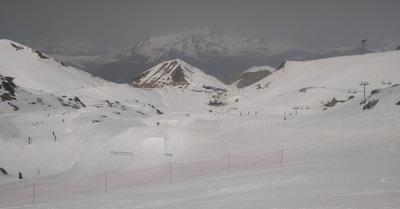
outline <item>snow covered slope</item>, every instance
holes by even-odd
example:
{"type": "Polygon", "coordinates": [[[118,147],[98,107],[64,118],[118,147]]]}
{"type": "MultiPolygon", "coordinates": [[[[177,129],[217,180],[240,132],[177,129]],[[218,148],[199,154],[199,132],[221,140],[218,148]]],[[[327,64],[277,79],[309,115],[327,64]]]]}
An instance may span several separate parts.
{"type": "MultiPolygon", "coordinates": [[[[44,175],[60,174],[78,166],[92,157],[84,155],[89,148],[82,145],[91,141],[90,136],[96,137],[100,133],[108,136],[98,140],[106,140],[120,134],[123,129],[145,125],[140,119],[161,114],[167,110],[162,96],[157,93],[147,92],[125,85],[111,83],[69,66],[64,65],[59,61],[38,51],[8,40],[0,40],[0,78],[2,82],[0,92],[2,99],[0,103],[0,161],[1,167],[6,168],[11,175],[15,174],[16,170],[41,170],[44,175]],[[19,153],[16,161],[10,159],[19,153]],[[28,144],[28,138],[32,138],[32,144],[28,144]],[[48,163],[46,159],[52,159],[52,162],[48,163]],[[127,118],[131,122],[124,122],[127,118]],[[113,125],[118,125],[118,129],[113,125]]],[[[10,181],[9,177],[0,176],[1,180],[10,181]]],[[[28,178],[32,173],[25,172],[28,178]]]]}
{"type": "MultiPolygon", "coordinates": [[[[123,84],[114,84],[69,66],[64,65],[55,59],[36,50],[8,40],[0,40],[0,79],[2,83],[0,90],[0,95],[5,99],[0,102],[0,144],[1,148],[0,157],[0,167],[5,168],[11,176],[16,174],[19,169],[24,172],[27,179],[35,177],[35,173],[40,170],[41,176],[66,175],[70,178],[89,175],[105,169],[114,169],[112,170],[147,168],[169,159],[162,155],[156,158],[140,157],[140,155],[147,156],[153,152],[151,149],[144,149],[147,139],[153,137],[165,137],[175,134],[165,130],[159,133],[153,133],[156,129],[156,123],[171,124],[173,128],[182,126],[180,119],[162,119],[162,115],[167,113],[176,114],[178,118],[185,112],[198,113],[208,112],[207,103],[211,94],[170,89],[165,91],[146,91],[123,84]],[[129,158],[116,162],[110,151],[121,151],[121,149],[134,152],[138,159],[132,164],[129,158]],[[16,152],[21,156],[15,161],[11,158],[16,152]],[[28,138],[32,139],[32,144],[28,144],[28,138]],[[53,162],[46,162],[49,157],[53,162]],[[96,143],[97,149],[92,148],[96,143]],[[97,162],[91,161],[98,158],[97,162]]],[[[197,85],[209,84],[210,78],[196,69],[189,69],[188,83],[197,81],[197,85]]],[[[188,142],[180,144],[181,135],[176,143],[169,143],[174,147],[179,147],[174,152],[181,153],[186,147],[188,142]]],[[[0,176],[0,181],[10,182],[14,177],[0,176]]],[[[211,84],[221,84],[215,79],[211,79],[211,84]]],[[[184,119],[183,124],[190,123],[190,119],[184,119]]],[[[187,64],[182,63],[182,68],[188,69],[187,64]]]]}
{"type": "Polygon", "coordinates": [[[258,66],[250,68],[249,69],[233,76],[226,80],[226,83],[234,86],[237,88],[243,88],[251,85],[261,80],[276,70],[276,69],[269,66],[258,66]]]}
{"type": "MultiPolygon", "coordinates": [[[[149,91],[106,82],[75,69],[41,59],[38,53],[16,43],[2,40],[0,52],[9,59],[0,58],[1,94],[8,93],[12,98],[0,103],[0,166],[8,171],[8,175],[0,174],[0,192],[7,191],[7,196],[27,199],[0,205],[6,208],[165,208],[230,208],[398,208],[400,188],[400,140],[399,130],[400,118],[400,89],[398,77],[399,51],[301,62],[287,62],[285,66],[254,85],[235,91],[228,91],[224,96],[224,105],[214,106],[203,103],[210,95],[199,92],[169,86],[149,91]],[[208,175],[193,173],[193,170],[207,173],[221,164],[214,162],[224,156],[241,156],[245,159],[255,159],[251,157],[278,152],[283,154],[283,164],[248,170],[232,169],[226,172],[226,163],[222,164],[224,171],[208,175]],[[152,168],[161,169],[171,167],[170,163],[184,165],[188,164],[193,168],[184,170],[185,177],[152,181],[152,168]],[[105,193],[103,186],[106,174],[115,176],[120,186],[111,188],[105,193]],[[81,188],[94,185],[101,189],[79,194],[69,184],[73,178],[81,188]],[[53,80],[45,82],[46,76],[41,75],[41,69],[47,69],[53,80]],[[362,81],[368,81],[367,94],[364,100],[362,81]],[[127,179],[138,181],[140,185],[132,186],[124,184],[127,179]],[[32,205],[32,183],[37,186],[35,201],[32,205]],[[333,97],[346,102],[331,103],[333,97]],[[9,62],[26,62],[25,65],[14,65],[9,62]],[[18,172],[23,172],[24,179],[18,180],[18,172]],[[16,112],[9,103],[21,107],[16,112]],[[293,106],[298,105],[296,116],[293,106]],[[46,195],[41,193],[47,185],[46,195]],[[33,70],[33,75],[23,76],[33,70]],[[59,184],[68,186],[59,189],[59,184]],[[65,85],[62,78],[70,82],[65,85]],[[32,143],[27,143],[30,136],[32,143]]],[[[264,164],[269,162],[259,160],[245,162],[264,164]]]]}
{"type": "Polygon", "coordinates": [[[309,61],[289,61],[285,63],[284,67],[276,71],[269,76],[238,93],[238,99],[240,96],[239,102],[234,105],[243,109],[254,111],[258,110],[268,114],[295,114],[296,111],[294,107],[301,109],[301,114],[309,114],[319,112],[328,107],[324,106],[334,98],[337,100],[354,102],[358,101],[364,97],[364,86],[360,85],[363,81],[370,83],[366,86],[366,96],[368,96],[373,89],[383,89],[400,83],[399,73],[400,57],[400,52],[396,51],[391,52],[377,53],[324,59],[309,61]],[[253,98],[248,95],[255,95],[253,98]]]}
{"type": "Polygon", "coordinates": [[[101,79],[95,79],[89,74],[68,66],[62,62],[55,59],[38,51],[8,40],[1,40],[0,45],[1,49],[0,54],[1,58],[0,69],[1,69],[0,73],[5,74],[16,78],[15,82],[20,86],[37,90],[42,90],[51,93],[74,89],[83,85],[97,85],[104,81],[101,79]]]}
{"type": "Polygon", "coordinates": [[[13,78],[13,82],[24,91],[30,94],[47,94],[54,97],[61,97],[63,98],[79,96],[84,96],[83,102],[96,102],[101,99],[108,100],[106,99],[114,100],[134,98],[137,100],[148,101],[147,96],[143,96],[143,92],[137,89],[130,88],[126,85],[119,85],[111,83],[70,66],[65,65],[64,63],[39,51],[8,40],[0,40],[0,75],[13,78]],[[133,94],[126,98],[130,91],[133,94]],[[124,91],[119,90],[124,88],[124,91]],[[127,89],[128,92],[123,92],[127,89]]]}

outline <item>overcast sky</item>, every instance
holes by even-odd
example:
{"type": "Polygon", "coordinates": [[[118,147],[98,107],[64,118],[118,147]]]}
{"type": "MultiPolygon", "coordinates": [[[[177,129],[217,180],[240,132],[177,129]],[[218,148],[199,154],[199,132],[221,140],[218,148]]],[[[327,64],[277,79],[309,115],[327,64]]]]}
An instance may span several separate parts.
{"type": "Polygon", "coordinates": [[[369,44],[379,44],[387,40],[400,41],[400,0],[231,0],[0,0],[0,37],[17,41],[23,39],[33,40],[39,39],[68,40],[99,43],[114,45],[129,45],[150,36],[181,32],[188,30],[201,28],[220,29],[226,29],[243,34],[250,34],[262,36],[270,40],[280,41],[315,49],[320,48],[357,45],[363,39],[367,39],[369,44]]]}

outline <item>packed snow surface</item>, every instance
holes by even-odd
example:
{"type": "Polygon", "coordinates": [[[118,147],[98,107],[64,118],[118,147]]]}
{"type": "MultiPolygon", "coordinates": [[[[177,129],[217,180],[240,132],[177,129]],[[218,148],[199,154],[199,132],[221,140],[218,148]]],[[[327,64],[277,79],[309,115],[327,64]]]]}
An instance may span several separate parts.
{"type": "MultiPolygon", "coordinates": [[[[400,51],[300,62],[288,62],[283,69],[279,70],[252,86],[230,92],[222,98],[225,106],[207,106],[210,94],[171,88],[144,91],[124,85],[110,83],[71,67],[67,67],[52,58],[44,59],[31,49],[9,40],[0,40],[0,75],[14,77],[13,81],[17,86],[14,100],[0,102],[0,167],[7,171],[8,175],[0,174],[0,190],[28,185],[63,182],[86,178],[107,172],[143,171],[172,163],[191,163],[206,162],[229,155],[244,156],[259,156],[283,151],[283,165],[277,164],[256,169],[235,169],[212,174],[158,181],[132,186],[120,187],[70,195],[37,198],[34,203],[30,199],[0,205],[3,208],[210,208],[400,208],[400,85],[400,51]],[[368,82],[366,99],[360,82],[368,82]],[[329,106],[324,106],[334,98],[341,101],[329,106]],[[19,110],[15,112],[10,104],[18,106],[19,110]],[[18,172],[22,172],[24,179],[18,179],[18,172]]],[[[5,93],[4,87],[0,93],[5,93]]]]}

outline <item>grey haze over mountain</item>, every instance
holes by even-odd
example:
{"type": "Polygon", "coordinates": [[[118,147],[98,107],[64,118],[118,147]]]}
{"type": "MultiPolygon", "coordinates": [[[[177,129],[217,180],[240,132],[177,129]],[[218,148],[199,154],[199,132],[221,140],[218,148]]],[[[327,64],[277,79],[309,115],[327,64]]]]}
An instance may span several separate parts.
{"type": "Polygon", "coordinates": [[[252,34],[281,42],[294,44],[317,50],[324,48],[335,48],[343,46],[353,46],[363,39],[367,39],[371,46],[378,44],[387,39],[396,41],[400,41],[400,28],[398,22],[400,18],[400,5],[399,0],[342,0],[332,1],[310,0],[305,1],[291,0],[253,0],[249,1],[237,0],[170,0],[166,1],[148,0],[95,0],[34,0],[0,0],[0,33],[1,37],[22,43],[22,40],[39,40],[72,41],[84,43],[95,43],[121,47],[139,42],[144,39],[151,36],[158,36],[169,33],[177,33],[200,28],[225,29],[244,34],[252,34]]]}
{"type": "MultiPolygon", "coordinates": [[[[71,64],[81,68],[93,74],[108,80],[119,83],[127,83],[143,72],[164,61],[179,59],[183,60],[224,82],[228,82],[232,75],[236,75],[252,67],[267,65],[276,68],[280,66],[284,61],[291,60],[308,60],[338,56],[354,55],[362,53],[360,44],[352,47],[343,47],[332,49],[327,49],[320,51],[313,51],[302,47],[269,40],[252,35],[245,35],[239,34],[226,30],[218,30],[202,29],[200,30],[192,30],[180,33],[172,33],[160,36],[152,36],[134,45],[120,50],[116,50],[103,56],[76,58],[66,61],[71,64]]],[[[375,51],[366,48],[363,53],[370,53],[375,51]]],[[[392,44],[385,48],[393,50],[395,48],[392,44]]],[[[62,61],[69,57],[61,57],[62,61]]]]}
{"type": "Polygon", "coordinates": [[[176,59],[180,59],[223,81],[233,74],[239,73],[251,67],[262,65],[269,65],[277,68],[282,62],[288,59],[309,55],[309,51],[301,47],[277,42],[269,41],[255,36],[245,35],[240,35],[227,30],[215,30],[203,29],[201,30],[193,30],[175,34],[169,34],[161,36],[155,36],[148,38],[137,44],[123,50],[118,51],[99,57],[91,63],[87,64],[87,71],[93,74],[115,82],[128,82],[141,73],[164,61],[176,59]]]}

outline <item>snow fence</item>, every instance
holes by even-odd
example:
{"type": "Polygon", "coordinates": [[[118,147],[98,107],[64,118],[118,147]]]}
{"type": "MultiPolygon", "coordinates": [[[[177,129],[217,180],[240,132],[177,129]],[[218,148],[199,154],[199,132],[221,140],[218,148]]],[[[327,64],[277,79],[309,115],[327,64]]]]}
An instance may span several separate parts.
{"type": "Polygon", "coordinates": [[[282,167],[283,157],[283,150],[266,155],[252,156],[246,156],[228,155],[216,159],[205,161],[190,163],[171,163],[157,167],[148,169],[135,171],[115,172],[106,171],[103,173],[90,177],[63,182],[51,183],[34,183],[27,185],[16,187],[6,188],[0,189],[0,206],[8,204],[19,203],[30,203],[35,204],[35,202],[42,198],[51,198],[78,194],[95,191],[104,191],[106,194],[109,189],[143,184],[167,180],[171,181],[174,179],[208,175],[226,171],[230,172],[233,169],[258,169],[280,164],[282,167]]]}

